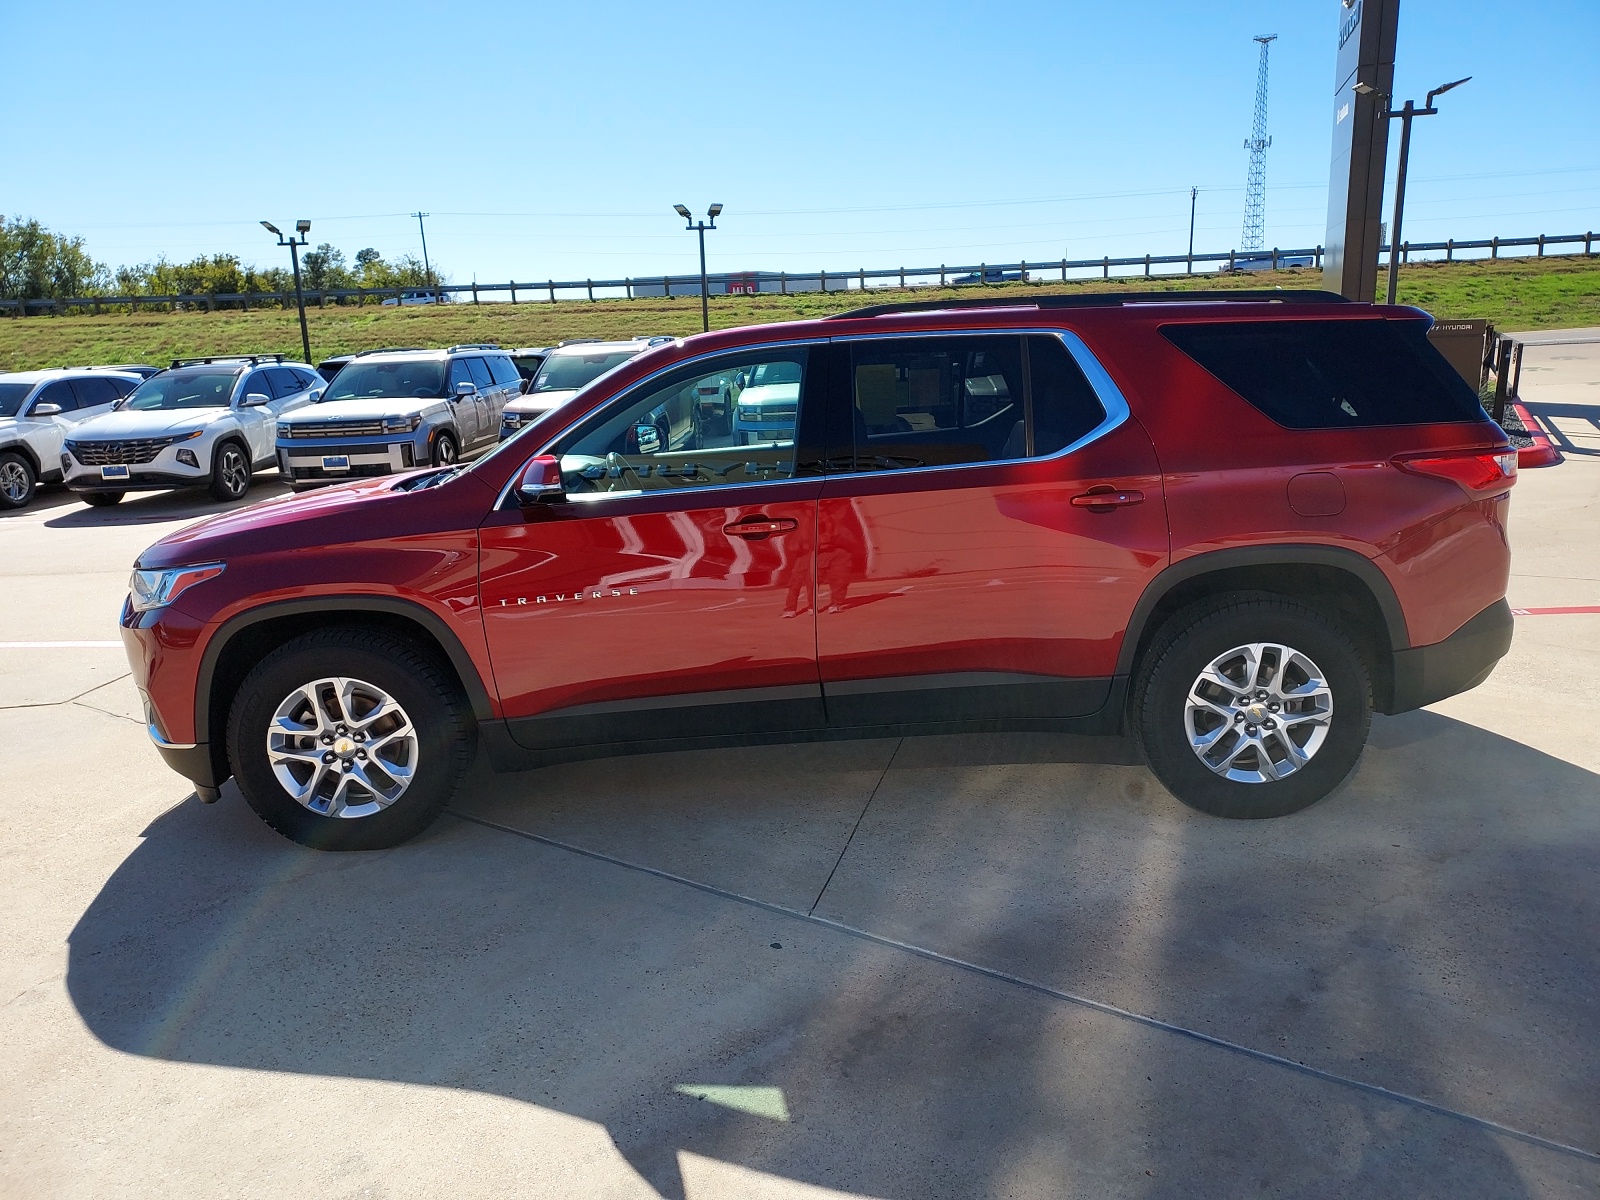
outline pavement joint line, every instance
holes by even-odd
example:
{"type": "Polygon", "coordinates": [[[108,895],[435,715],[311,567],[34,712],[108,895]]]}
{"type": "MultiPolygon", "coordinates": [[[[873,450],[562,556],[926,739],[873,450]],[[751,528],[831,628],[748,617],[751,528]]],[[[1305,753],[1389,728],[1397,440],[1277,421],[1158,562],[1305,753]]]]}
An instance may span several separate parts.
{"type": "Polygon", "coordinates": [[[0,705],[0,711],[7,711],[70,705],[99,690],[130,677],[133,672],[127,671],[75,695],[54,702],[39,702],[15,705],[0,705]]]}
{"type": "Polygon", "coordinates": [[[820,902],[844,857],[872,802],[890,770],[904,742],[903,736],[897,743],[884,768],[869,795],[833,866],[806,915],[811,916],[820,902]]]}
{"type": "Polygon", "coordinates": [[[728,890],[681,875],[447,808],[458,819],[563,851],[691,888],[697,891],[822,928],[1035,993],[1154,1030],[1160,1031],[1318,1080],[1426,1112],[1583,1161],[1600,1164],[1600,1152],[1573,1146],[1428,1100],[1314,1066],[1042,983],[837,921],[728,890]]]}

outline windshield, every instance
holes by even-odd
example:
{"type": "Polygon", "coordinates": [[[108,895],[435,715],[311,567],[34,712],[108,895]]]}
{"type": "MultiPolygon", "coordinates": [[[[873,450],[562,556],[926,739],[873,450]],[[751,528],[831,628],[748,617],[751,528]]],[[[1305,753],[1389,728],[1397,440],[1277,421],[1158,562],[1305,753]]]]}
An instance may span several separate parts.
{"type": "Polygon", "coordinates": [[[134,410],[166,410],[228,406],[238,375],[237,371],[184,373],[166,372],[152,377],[132,391],[119,407],[134,410]]]}
{"type": "Polygon", "coordinates": [[[529,390],[532,393],[557,390],[574,390],[584,387],[603,374],[627,361],[641,351],[634,349],[589,353],[553,354],[544,361],[529,390]]]}
{"type": "Polygon", "coordinates": [[[0,417],[15,417],[18,413],[21,405],[35,385],[31,383],[0,383],[0,417]]]}
{"type": "Polygon", "coordinates": [[[377,362],[353,362],[340,370],[324,394],[323,402],[357,399],[422,398],[440,398],[444,393],[444,363],[439,359],[377,362]]]}
{"type": "Polygon", "coordinates": [[[760,365],[755,369],[752,385],[758,387],[786,383],[799,383],[801,379],[801,371],[798,363],[785,361],[760,365]]]}

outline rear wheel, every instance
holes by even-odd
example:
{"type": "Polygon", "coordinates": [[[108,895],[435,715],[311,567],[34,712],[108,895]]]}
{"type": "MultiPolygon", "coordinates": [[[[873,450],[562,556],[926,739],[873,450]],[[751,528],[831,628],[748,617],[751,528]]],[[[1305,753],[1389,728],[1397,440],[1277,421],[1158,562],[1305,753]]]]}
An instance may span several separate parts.
{"type": "Polygon", "coordinates": [[[80,498],[89,505],[99,507],[108,507],[118,505],[124,498],[126,493],[121,491],[98,491],[80,493],[80,498]]]}
{"type": "Polygon", "coordinates": [[[233,441],[224,441],[217,449],[214,455],[213,468],[209,489],[214,499],[225,502],[237,501],[245,496],[251,484],[252,470],[250,460],[243,447],[233,441]]]}
{"type": "Polygon", "coordinates": [[[1213,815],[1232,818],[1261,818],[1287,815],[1321,800],[1351,773],[1364,747],[1371,720],[1371,683],[1366,663],[1350,638],[1320,614],[1290,600],[1257,594],[1237,594],[1206,600],[1175,615],[1158,635],[1136,686],[1133,713],[1149,764],[1162,783],[1184,804],[1213,815]]]}
{"type": "Polygon", "coordinates": [[[262,661],[243,682],[229,714],[228,753],[233,772],[249,804],[273,829],[306,846],[329,850],[379,849],[401,844],[431,824],[455,790],[469,763],[473,739],[471,713],[454,680],[428,655],[404,638],[347,627],[316,631],[289,642],[262,661]]]}
{"type": "Polygon", "coordinates": [[[35,493],[37,481],[32,464],[23,455],[13,452],[0,453],[0,508],[19,509],[31,502],[35,493]]]}

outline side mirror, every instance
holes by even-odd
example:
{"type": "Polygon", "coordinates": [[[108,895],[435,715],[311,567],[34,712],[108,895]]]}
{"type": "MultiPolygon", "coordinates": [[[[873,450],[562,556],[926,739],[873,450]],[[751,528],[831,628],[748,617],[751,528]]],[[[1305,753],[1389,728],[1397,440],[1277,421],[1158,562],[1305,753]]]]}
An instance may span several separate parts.
{"type": "Polygon", "coordinates": [[[524,378],[519,381],[519,394],[526,395],[531,388],[532,382],[532,378],[524,378]]]}
{"type": "Polygon", "coordinates": [[[476,385],[469,381],[460,381],[455,386],[453,398],[458,399],[475,395],[477,391],[476,385]]]}
{"type": "Polygon", "coordinates": [[[559,459],[553,455],[539,455],[530,460],[525,467],[516,490],[519,503],[524,506],[565,500],[566,496],[561,477],[559,459]]]}
{"type": "Polygon", "coordinates": [[[45,417],[59,415],[62,411],[61,405],[51,402],[45,402],[36,405],[32,410],[32,415],[36,417],[45,417]]]}
{"type": "Polygon", "coordinates": [[[308,400],[312,403],[319,403],[323,395],[323,389],[313,389],[308,394],[308,400]]]}
{"type": "Polygon", "coordinates": [[[245,396],[243,402],[243,407],[249,407],[262,406],[271,402],[271,397],[263,393],[253,392],[245,396]]]}
{"type": "Polygon", "coordinates": [[[638,453],[645,454],[653,454],[658,453],[662,450],[660,432],[657,426],[649,421],[633,426],[633,438],[634,446],[638,453]]]}

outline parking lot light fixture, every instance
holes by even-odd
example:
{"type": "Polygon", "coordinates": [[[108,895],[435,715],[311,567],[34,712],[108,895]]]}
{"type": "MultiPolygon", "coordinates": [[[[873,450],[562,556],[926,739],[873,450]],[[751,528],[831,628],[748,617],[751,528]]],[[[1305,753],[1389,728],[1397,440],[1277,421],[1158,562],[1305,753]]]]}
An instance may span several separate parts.
{"type": "Polygon", "coordinates": [[[1390,306],[1396,303],[1404,196],[1406,184],[1412,119],[1419,116],[1436,115],[1439,110],[1433,105],[1436,97],[1469,81],[1471,76],[1441,85],[1428,92],[1423,106],[1418,108],[1408,99],[1401,110],[1394,110],[1391,102],[1382,116],[1403,121],[1397,169],[1394,215],[1389,236],[1389,254],[1386,301],[1390,306]]]}
{"type": "Polygon", "coordinates": [[[260,222],[268,231],[278,236],[280,246],[289,246],[291,253],[295,290],[304,357],[304,362],[312,362],[300,270],[298,260],[298,249],[308,244],[311,221],[302,218],[295,224],[298,237],[292,236],[286,238],[279,229],[266,220],[260,222]]]}
{"type": "Polygon", "coordinates": [[[686,229],[699,233],[700,275],[703,332],[709,330],[708,279],[706,265],[704,232],[715,227],[715,219],[722,211],[724,206],[719,203],[709,206],[706,220],[697,222],[684,204],[674,204],[674,209],[686,222],[686,229]]]}

